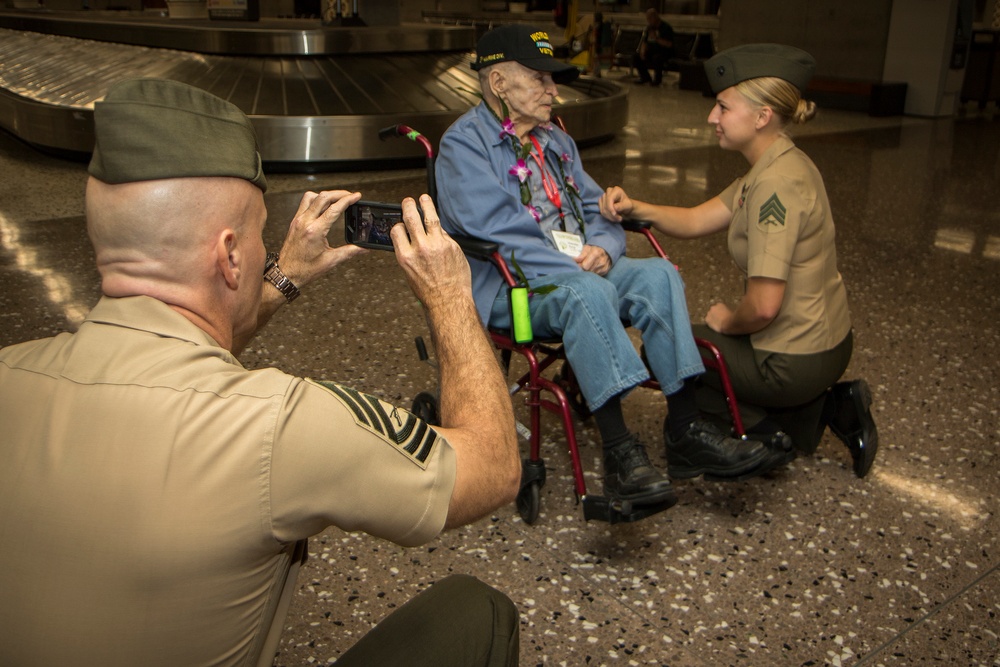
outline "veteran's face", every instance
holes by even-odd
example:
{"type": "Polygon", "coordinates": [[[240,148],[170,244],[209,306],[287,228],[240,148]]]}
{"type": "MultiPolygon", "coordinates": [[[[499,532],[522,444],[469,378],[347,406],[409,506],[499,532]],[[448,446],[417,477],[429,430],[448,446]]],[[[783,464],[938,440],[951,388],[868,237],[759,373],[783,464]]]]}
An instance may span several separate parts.
{"type": "Polygon", "coordinates": [[[498,96],[506,102],[511,118],[523,140],[532,129],[551,120],[553,104],[558,91],[551,74],[534,70],[515,62],[504,63],[501,72],[503,79],[498,96]]]}

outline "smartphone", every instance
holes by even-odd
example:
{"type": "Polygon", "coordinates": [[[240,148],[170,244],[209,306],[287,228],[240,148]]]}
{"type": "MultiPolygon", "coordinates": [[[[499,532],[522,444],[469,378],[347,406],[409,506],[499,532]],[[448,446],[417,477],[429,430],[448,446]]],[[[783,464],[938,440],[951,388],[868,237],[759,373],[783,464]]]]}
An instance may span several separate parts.
{"type": "Polygon", "coordinates": [[[367,248],[393,251],[394,247],[390,235],[391,228],[397,223],[402,222],[402,206],[397,204],[367,201],[362,200],[348,207],[345,213],[345,240],[349,243],[367,248]]]}

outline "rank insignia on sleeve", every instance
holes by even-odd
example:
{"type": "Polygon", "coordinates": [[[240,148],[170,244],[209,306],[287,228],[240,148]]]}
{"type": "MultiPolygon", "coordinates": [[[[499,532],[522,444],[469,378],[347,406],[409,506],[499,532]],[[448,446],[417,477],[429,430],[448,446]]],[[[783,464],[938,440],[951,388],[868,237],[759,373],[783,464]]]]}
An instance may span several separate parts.
{"type": "Polygon", "coordinates": [[[784,227],[786,220],[786,208],[781,202],[777,193],[773,193],[761,207],[759,212],[758,225],[761,229],[765,229],[769,226],[784,227]]]}
{"type": "Polygon", "coordinates": [[[382,401],[375,397],[335,383],[322,381],[317,383],[335,395],[353,414],[355,422],[378,435],[422,468],[426,468],[426,461],[433,448],[438,436],[435,430],[409,412],[382,401]]]}

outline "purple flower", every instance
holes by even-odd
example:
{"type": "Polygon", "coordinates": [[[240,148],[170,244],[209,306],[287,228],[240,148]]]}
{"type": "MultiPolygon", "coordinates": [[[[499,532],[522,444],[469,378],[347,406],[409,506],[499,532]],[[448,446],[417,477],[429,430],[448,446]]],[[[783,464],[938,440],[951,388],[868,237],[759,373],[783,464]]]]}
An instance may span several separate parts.
{"type": "Polygon", "coordinates": [[[579,189],[572,175],[567,175],[565,178],[565,184],[574,191],[579,192],[579,189]]]}
{"type": "Polygon", "coordinates": [[[502,130],[499,136],[501,140],[508,136],[515,140],[517,137],[515,130],[515,127],[509,116],[502,121],[502,130]]]}
{"type": "Polygon", "coordinates": [[[518,159],[516,164],[509,169],[509,174],[514,175],[517,177],[520,183],[524,183],[531,174],[532,172],[528,167],[524,159],[518,159]]]}
{"type": "Polygon", "coordinates": [[[538,209],[531,204],[527,204],[528,209],[537,224],[541,222],[541,215],[538,209]]]}
{"type": "Polygon", "coordinates": [[[572,158],[569,154],[564,152],[565,153],[562,153],[560,157],[563,163],[568,163],[573,162],[572,158]]]}

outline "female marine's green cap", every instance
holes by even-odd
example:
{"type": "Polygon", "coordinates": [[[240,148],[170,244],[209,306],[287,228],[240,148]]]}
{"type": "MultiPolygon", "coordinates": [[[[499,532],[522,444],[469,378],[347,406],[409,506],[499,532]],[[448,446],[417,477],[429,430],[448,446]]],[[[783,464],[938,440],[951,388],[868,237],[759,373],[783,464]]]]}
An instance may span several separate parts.
{"type": "Polygon", "coordinates": [[[704,66],[712,91],[716,94],[745,80],[761,77],[776,77],[791,82],[802,94],[815,71],[816,61],[810,54],[798,48],[777,44],[746,44],[722,51],[706,61],[704,66]]]}
{"type": "Polygon", "coordinates": [[[247,116],[234,105],[198,88],[171,80],[144,78],[123,81],[112,86],[103,100],[96,103],[94,111],[95,147],[88,170],[91,175],[104,182],[114,184],[160,179],[208,176],[227,176],[245,179],[265,192],[267,187],[255,133],[247,116]]]}

